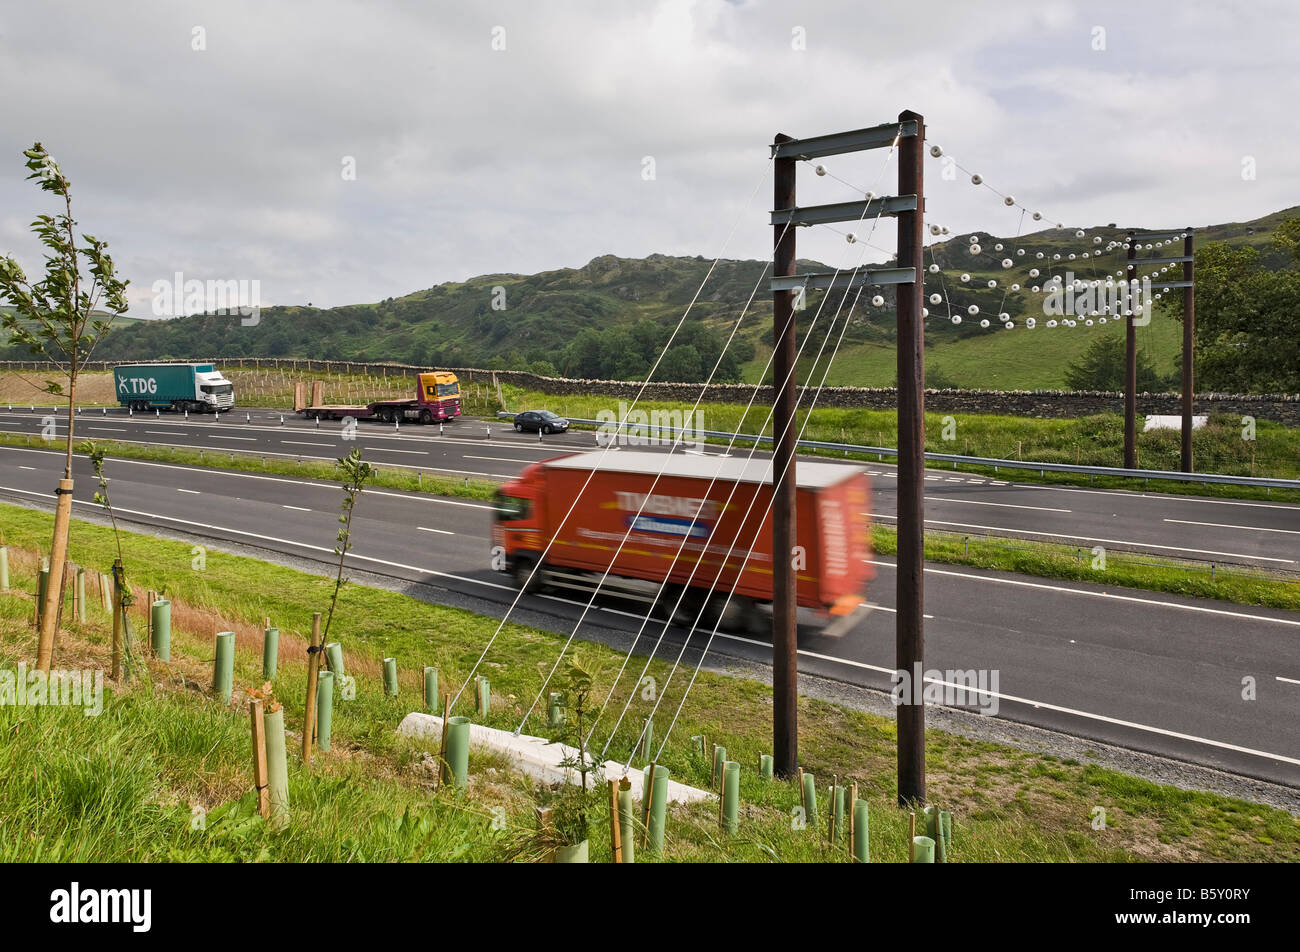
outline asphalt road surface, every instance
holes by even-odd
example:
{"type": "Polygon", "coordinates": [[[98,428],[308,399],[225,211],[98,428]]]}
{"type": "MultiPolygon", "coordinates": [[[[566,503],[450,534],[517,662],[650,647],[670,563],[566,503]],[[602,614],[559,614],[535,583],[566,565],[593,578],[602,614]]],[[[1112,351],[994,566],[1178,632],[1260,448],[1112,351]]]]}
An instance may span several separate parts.
{"type": "MultiPolygon", "coordinates": [[[[926,674],[941,688],[952,668],[997,671],[998,683],[986,682],[985,704],[996,698],[997,716],[1300,787],[1300,613],[938,565],[926,565],[926,674]],[[1243,678],[1254,678],[1257,700],[1243,700],[1243,678]]],[[[107,465],[116,512],[128,522],[256,547],[267,553],[330,562],[340,490],[328,483],[113,458],[107,465]]],[[[370,489],[355,512],[352,563],[359,570],[388,575],[415,595],[500,617],[517,596],[508,578],[489,569],[490,506],[476,501],[370,489]]],[[[812,623],[800,625],[801,671],[888,691],[894,653],[892,560],[876,559],[877,578],[868,597],[875,608],[840,637],[828,637],[812,623]]],[[[496,475],[579,442],[583,437],[556,438],[536,451],[535,437],[518,440],[499,431],[473,438],[458,424],[454,445],[438,444],[434,435],[405,435],[381,448],[379,434],[360,437],[370,459],[399,447],[433,460],[438,453],[491,457],[496,475]]],[[[0,497],[23,504],[48,501],[62,465],[58,452],[4,447],[0,452],[0,497]]],[[[934,486],[935,497],[954,496],[953,507],[1011,499],[1082,500],[1079,505],[1130,503],[1123,493],[1090,494],[965,483],[934,486]]],[[[631,604],[601,601],[578,635],[627,650],[640,624],[631,604]]],[[[512,618],[568,634],[582,609],[580,597],[523,596],[512,618]]],[[[709,653],[763,663],[770,658],[770,641],[724,631],[716,636],[709,653]]],[[[693,667],[708,635],[670,626],[659,649],[693,667]]],[[[193,433],[200,442],[257,433],[246,424],[153,424],[193,433]]],[[[91,510],[94,486],[85,460],[78,460],[74,514],[91,510]]],[[[255,439],[308,442],[310,431],[287,424],[255,439]]],[[[1274,509],[1294,520],[1290,507],[1252,507],[1232,520],[1244,522],[1274,509]]],[[[637,650],[648,650],[663,625],[648,626],[637,650]]],[[[94,437],[94,419],[81,430],[94,437]]]]}
{"type": "MultiPolygon", "coordinates": [[[[929,528],[966,535],[1016,536],[1079,547],[1086,556],[1096,546],[1206,562],[1246,564],[1300,572],[1300,505],[1030,484],[934,469],[926,471],[926,523],[929,528]]],[[[370,421],[357,422],[346,440],[344,421],[309,422],[290,412],[253,409],[224,414],[218,422],[210,415],[192,415],[188,420],[173,413],[128,415],[125,411],[82,412],[78,419],[77,437],[190,448],[215,455],[237,452],[283,459],[332,460],[359,445],[369,462],[472,478],[506,479],[518,474],[528,463],[571,451],[599,451],[592,430],[541,437],[516,433],[508,422],[463,419],[444,428],[407,425],[398,428],[370,421]]],[[[42,430],[58,439],[65,431],[65,416],[39,407],[0,411],[0,431],[41,437],[42,430]],[[53,430],[44,421],[54,415],[53,430]]],[[[881,524],[893,524],[896,507],[894,466],[880,461],[866,465],[873,478],[872,510],[881,524]]],[[[703,445],[703,453],[722,453],[721,445],[703,445]]],[[[750,450],[736,447],[731,455],[742,455],[750,450]]]]}

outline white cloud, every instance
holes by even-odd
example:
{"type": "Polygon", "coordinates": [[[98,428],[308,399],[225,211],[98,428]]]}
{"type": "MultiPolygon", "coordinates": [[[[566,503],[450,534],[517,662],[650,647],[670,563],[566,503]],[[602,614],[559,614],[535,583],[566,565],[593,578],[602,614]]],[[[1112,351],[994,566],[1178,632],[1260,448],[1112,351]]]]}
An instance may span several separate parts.
{"type": "MultiPolygon", "coordinates": [[[[998,187],[1073,225],[1112,221],[1164,226],[1246,219],[1296,203],[1296,136],[1284,110],[1300,90],[1289,45],[1300,16],[1283,2],[1232,7],[1210,2],[1099,3],[1084,7],[1060,2],[863,4],[858,0],[777,3],[674,0],[580,4],[348,2],[266,4],[238,1],[118,5],[47,3],[14,9],[0,25],[0,86],[7,98],[0,144],[0,237],[32,271],[40,260],[24,224],[49,204],[24,178],[19,151],[38,138],[56,153],[74,183],[76,211],[85,229],[107,239],[137,293],[179,269],[204,279],[259,279],[265,300],[331,305],[377,299],[480,273],[533,271],[581,264],[598,254],[717,254],[736,216],[743,216],[727,255],[763,258],[769,252],[767,144],[775,132],[810,135],[888,121],[906,107],[925,114],[932,139],[998,187]],[[1256,157],[1258,180],[1241,181],[1241,156],[1256,157]],[[340,177],[343,156],[356,157],[356,182],[340,177]],[[206,30],[206,50],[191,49],[193,27],[206,30]],[[1106,29],[1107,49],[1091,49],[1095,26],[1106,29]],[[492,50],[493,28],[505,28],[506,49],[492,50]],[[654,157],[656,178],[641,179],[644,156],[654,157]],[[806,37],[806,50],[791,48],[795,27],[806,37]]],[[[1019,216],[967,181],[945,182],[927,160],[929,215],[954,229],[1014,233],[1019,216]]],[[[863,188],[889,192],[895,170],[874,153],[828,161],[837,175],[863,188]]],[[[839,235],[814,229],[800,232],[800,253],[836,264],[858,260],[839,235]]],[[[802,203],[855,198],[840,182],[804,174],[800,182],[802,203]]],[[[892,228],[885,222],[874,240],[892,248],[892,228]]]]}

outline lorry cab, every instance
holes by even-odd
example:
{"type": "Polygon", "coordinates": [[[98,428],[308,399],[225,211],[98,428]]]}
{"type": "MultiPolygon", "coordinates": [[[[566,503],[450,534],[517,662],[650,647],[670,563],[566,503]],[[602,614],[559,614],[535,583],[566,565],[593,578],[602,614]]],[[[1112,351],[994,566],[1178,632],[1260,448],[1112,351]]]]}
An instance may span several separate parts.
{"type": "Polygon", "coordinates": [[[233,384],[218,370],[212,369],[205,371],[197,371],[195,375],[196,396],[206,407],[215,411],[224,411],[234,407],[233,384]]]}
{"type": "Polygon", "coordinates": [[[492,531],[492,545],[504,560],[499,569],[510,573],[522,589],[545,549],[548,541],[543,534],[543,500],[539,491],[541,463],[534,463],[525,468],[519,477],[502,485],[494,497],[494,521],[492,531]]]}

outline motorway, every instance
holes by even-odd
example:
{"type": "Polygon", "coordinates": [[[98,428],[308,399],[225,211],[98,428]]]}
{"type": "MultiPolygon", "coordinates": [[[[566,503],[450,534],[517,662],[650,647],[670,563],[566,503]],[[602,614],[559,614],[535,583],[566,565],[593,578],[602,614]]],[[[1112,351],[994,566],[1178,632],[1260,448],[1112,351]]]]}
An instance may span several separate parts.
{"type": "MultiPolygon", "coordinates": [[[[1067,583],[930,563],[926,568],[926,662],[930,670],[983,669],[997,672],[998,716],[1300,788],[1300,614],[1089,584],[1067,583]],[[1243,677],[1255,679],[1257,700],[1243,700],[1243,677]]],[[[331,561],[340,491],[329,483],[115,458],[107,464],[116,512],[130,523],[261,549],[269,557],[331,561]]],[[[517,596],[509,581],[487,566],[491,508],[479,501],[368,489],[354,515],[353,569],[388,576],[414,595],[500,617],[517,596]]],[[[1208,521],[1207,512],[1232,512],[1216,519],[1264,528],[1297,527],[1295,507],[1251,504],[1235,509],[1225,501],[1020,486],[976,478],[950,484],[944,476],[927,495],[930,514],[989,504],[990,517],[963,521],[1026,526],[1022,519],[1072,517],[1089,536],[1134,536],[1147,531],[1172,548],[1183,544],[1182,522],[1168,523],[1160,512],[1186,513],[1188,522],[1208,521]],[[1086,521],[1100,512],[1116,529],[1097,529],[1086,521]],[[1014,500],[1034,501],[1036,509],[994,508],[1014,500]]],[[[360,424],[357,438],[370,460],[458,472],[457,467],[478,464],[468,475],[508,476],[533,459],[592,445],[590,433],[538,439],[462,422],[442,436],[412,428],[393,434],[360,424]]],[[[800,663],[802,672],[887,691],[894,655],[892,560],[876,558],[877,579],[868,597],[876,608],[838,638],[801,624],[800,663]]],[[[262,450],[311,443],[311,458],[332,458],[349,447],[334,434],[255,411],[252,420],[205,421],[85,419],[78,431],[91,438],[154,437],[169,444],[214,447],[242,438],[262,450]]],[[[48,503],[63,457],[49,449],[4,448],[0,450],[0,497],[22,504],[48,503]]],[[[627,604],[600,601],[579,634],[627,650],[640,621],[627,604]]],[[[512,618],[568,634],[583,603],[550,595],[523,596],[512,618]]],[[[1286,560],[1296,545],[1204,527],[1186,542],[1199,548],[1248,549],[1251,558],[1286,560]]],[[[770,641],[722,631],[709,653],[761,663],[770,658],[770,641]]],[[[707,636],[670,627],[660,654],[687,647],[684,664],[694,665],[707,636]]],[[[77,460],[75,508],[90,512],[94,487],[85,459],[77,460]]],[[[877,490],[876,510],[893,508],[888,484],[877,490]]],[[[872,465],[878,483],[887,483],[886,468],[872,465]]],[[[661,625],[651,625],[645,639],[658,638],[661,625]]]]}
{"type": "MultiPolygon", "coordinates": [[[[1246,564],[1300,573],[1300,505],[1044,485],[931,469],[926,472],[926,526],[965,535],[1011,535],[1091,549],[1096,546],[1206,562],[1246,564]]],[[[358,422],[349,441],[342,421],[311,423],[288,411],[238,410],[220,417],[136,414],[114,409],[101,414],[83,411],[78,421],[78,437],[190,448],[217,455],[234,452],[286,459],[332,460],[361,445],[369,462],[472,478],[505,479],[517,475],[526,464],[566,452],[597,449],[592,430],[542,437],[515,433],[508,422],[463,419],[442,429],[409,425],[397,429],[374,422],[358,422]]],[[[873,477],[872,510],[883,524],[891,524],[896,510],[895,467],[880,461],[866,466],[873,477]]],[[[50,408],[0,410],[0,431],[39,437],[50,408]]],[[[55,438],[64,433],[64,415],[56,415],[55,438]]],[[[703,452],[718,454],[723,446],[705,445],[703,452]]],[[[733,456],[749,452],[735,447],[733,456]]]]}

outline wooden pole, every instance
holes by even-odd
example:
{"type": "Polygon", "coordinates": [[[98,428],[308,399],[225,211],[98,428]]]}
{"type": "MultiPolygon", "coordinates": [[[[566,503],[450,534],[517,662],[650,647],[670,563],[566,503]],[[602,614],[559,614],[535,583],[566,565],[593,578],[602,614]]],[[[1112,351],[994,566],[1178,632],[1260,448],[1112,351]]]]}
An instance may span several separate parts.
{"type": "Polygon", "coordinates": [[[121,670],[121,630],[122,614],[121,591],[117,581],[117,575],[114,571],[112,586],[112,607],[113,621],[111,659],[112,679],[116,681],[120,678],[121,670]]]}
{"type": "Polygon", "coordinates": [[[648,846],[650,810],[654,794],[654,784],[656,763],[651,762],[643,799],[642,810],[643,827],[641,847],[643,850],[648,846]]]}
{"type": "Polygon", "coordinates": [[[858,798],[857,793],[859,785],[855,782],[849,785],[848,792],[847,816],[848,828],[848,841],[847,848],[851,860],[853,857],[854,841],[856,828],[855,817],[855,806],[858,798]]]}
{"type": "MultiPolygon", "coordinates": [[[[897,215],[898,265],[914,271],[912,282],[896,285],[898,408],[896,604],[896,670],[910,672],[922,669],[924,656],[923,587],[924,535],[924,323],[922,319],[924,206],[923,166],[925,122],[920,115],[906,110],[899,115],[900,123],[916,121],[916,135],[900,139],[899,152],[898,195],[916,195],[916,210],[897,215]]],[[[925,799],[925,713],[922,685],[914,685],[910,697],[897,707],[897,784],[899,805],[925,799]]]]}
{"type": "Polygon", "coordinates": [[[310,765],[314,739],[316,707],[316,696],[321,650],[321,613],[315,612],[313,617],[309,648],[308,671],[304,726],[302,740],[302,757],[304,766],[310,765]]]}
{"type": "Polygon", "coordinates": [[[255,789],[257,793],[259,813],[265,818],[270,818],[270,799],[269,795],[265,727],[263,701],[259,698],[250,698],[249,703],[253,752],[253,768],[255,789]]]}
{"type": "MultiPolygon", "coordinates": [[[[1191,283],[1194,279],[1194,261],[1183,262],[1183,280],[1189,284],[1183,290],[1182,390],[1181,397],[1182,422],[1180,462],[1182,472],[1194,472],[1192,441],[1194,390],[1194,346],[1195,324],[1194,289],[1191,283]]],[[[1185,233],[1183,256],[1194,257],[1193,229],[1189,226],[1185,233]]]]}
{"type": "Polygon", "coordinates": [[[612,863],[622,863],[622,849],[620,821],[618,798],[618,781],[611,778],[608,782],[610,797],[610,822],[612,857],[612,863]]]}
{"type": "Polygon", "coordinates": [[[1126,345],[1125,358],[1124,428],[1124,468],[1136,468],[1136,326],[1134,322],[1137,315],[1133,313],[1134,294],[1133,283],[1136,277],[1136,235],[1132,232],[1128,232],[1125,308],[1126,345]]]}
{"type": "MultiPolygon", "coordinates": [[[[773,472],[772,476],[773,590],[773,753],[776,773],[783,778],[793,776],[797,765],[797,626],[796,573],[792,562],[796,535],[795,498],[796,476],[795,454],[797,390],[796,371],[796,333],[793,290],[773,291],[774,352],[773,357],[773,472]]],[[[781,157],[774,160],[774,210],[794,209],[796,202],[796,158],[781,157]]],[[[796,227],[774,226],[773,276],[782,277],[796,274],[796,227]]],[[[792,138],[778,133],[774,144],[778,145],[792,138]]]]}

